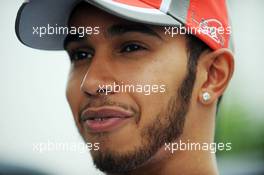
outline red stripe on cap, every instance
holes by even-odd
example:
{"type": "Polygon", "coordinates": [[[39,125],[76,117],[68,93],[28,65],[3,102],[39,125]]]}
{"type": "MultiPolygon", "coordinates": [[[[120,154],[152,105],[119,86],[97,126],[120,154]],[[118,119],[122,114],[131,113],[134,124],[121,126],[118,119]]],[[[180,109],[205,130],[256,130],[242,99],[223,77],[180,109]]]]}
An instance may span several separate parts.
{"type": "Polygon", "coordinates": [[[137,7],[146,8],[152,8],[159,9],[161,4],[162,0],[113,0],[113,1],[128,5],[137,7]]]}
{"type": "Polygon", "coordinates": [[[229,23],[227,12],[227,7],[225,1],[226,0],[190,0],[190,4],[187,17],[186,26],[191,29],[196,29],[194,30],[200,29],[206,31],[213,31],[212,29],[217,27],[219,31],[220,27],[224,29],[224,33],[222,32],[210,32],[209,34],[196,34],[196,36],[206,43],[212,48],[214,49],[223,48],[223,47],[227,48],[229,44],[230,34],[231,31],[227,31],[230,26],[229,23]]]}
{"type": "Polygon", "coordinates": [[[157,8],[155,9],[160,9],[160,8],[162,1],[163,0],[140,0],[146,3],[147,4],[152,5],[150,6],[157,8]]]}

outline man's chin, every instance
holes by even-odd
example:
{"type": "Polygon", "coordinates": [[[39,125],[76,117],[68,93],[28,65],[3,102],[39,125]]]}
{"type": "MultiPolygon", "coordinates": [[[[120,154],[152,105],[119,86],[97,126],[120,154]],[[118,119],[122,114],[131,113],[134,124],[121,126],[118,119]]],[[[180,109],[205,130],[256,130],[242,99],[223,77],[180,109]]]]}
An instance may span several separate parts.
{"type": "Polygon", "coordinates": [[[91,151],[91,153],[95,166],[100,170],[107,173],[114,173],[112,174],[119,173],[126,173],[138,168],[139,167],[144,164],[147,160],[149,160],[154,153],[149,150],[144,146],[139,147],[141,148],[136,148],[134,147],[135,150],[125,151],[114,150],[106,148],[103,149],[98,151],[91,151]]]}

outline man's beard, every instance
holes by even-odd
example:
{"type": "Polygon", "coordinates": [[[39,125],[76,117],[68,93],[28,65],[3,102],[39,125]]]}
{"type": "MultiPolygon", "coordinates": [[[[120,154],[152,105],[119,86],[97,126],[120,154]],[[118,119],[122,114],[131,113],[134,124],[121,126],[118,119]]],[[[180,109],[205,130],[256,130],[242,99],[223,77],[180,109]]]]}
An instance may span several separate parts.
{"type": "Polygon", "coordinates": [[[155,118],[152,123],[145,127],[141,132],[141,145],[133,151],[122,154],[111,151],[98,152],[93,155],[94,165],[100,170],[107,173],[120,174],[125,174],[134,170],[139,167],[145,163],[163,147],[165,143],[169,143],[177,140],[182,133],[185,121],[185,117],[189,109],[189,105],[195,80],[195,72],[190,71],[182,82],[181,86],[178,90],[170,99],[166,108],[159,114],[155,118]]]}

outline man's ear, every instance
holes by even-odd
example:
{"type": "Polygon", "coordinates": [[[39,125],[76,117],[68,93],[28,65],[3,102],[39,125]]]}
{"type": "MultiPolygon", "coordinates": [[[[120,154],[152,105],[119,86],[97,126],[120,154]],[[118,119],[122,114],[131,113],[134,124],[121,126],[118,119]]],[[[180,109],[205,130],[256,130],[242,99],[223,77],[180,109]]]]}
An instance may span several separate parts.
{"type": "Polygon", "coordinates": [[[212,52],[208,52],[203,55],[199,64],[199,70],[202,75],[200,80],[199,101],[203,103],[204,104],[210,104],[214,102],[222,95],[228,84],[233,74],[234,70],[234,58],[232,52],[228,49],[223,48],[212,52]]]}

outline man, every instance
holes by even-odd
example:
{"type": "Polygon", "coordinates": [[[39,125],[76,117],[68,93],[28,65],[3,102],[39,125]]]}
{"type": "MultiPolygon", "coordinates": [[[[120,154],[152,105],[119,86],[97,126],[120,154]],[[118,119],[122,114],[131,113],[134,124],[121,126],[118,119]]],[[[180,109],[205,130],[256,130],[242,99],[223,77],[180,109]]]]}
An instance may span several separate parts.
{"type": "Polygon", "coordinates": [[[215,117],[219,100],[227,86],[232,76],[234,67],[233,55],[229,48],[230,44],[230,31],[225,2],[221,0],[182,1],[178,0],[139,0],[131,1],[125,0],[107,1],[103,0],[79,2],[73,0],[63,1],[45,1],[41,2],[32,0],[22,6],[18,14],[16,25],[17,36],[24,44],[37,49],[54,50],[60,50],[64,49],[68,52],[71,62],[71,66],[66,93],[77,127],[85,142],[99,145],[99,150],[92,149],[91,153],[96,167],[107,174],[134,174],[173,175],[177,174],[190,175],[213,175],[218,174],[214,152],[209,148],[214,141],[215,117]],[[68,32],[66,37],[61,35],[48,35],[50,29],[36,28],[47,24],[55,26],[67,26],[71,29],[79,29],[88,28],[85,35],[78,30],[68,32]],[[151,93],[145,94],[146,89],[151,89],[151,93]],[[40,33],[46,36],[34,36],[40,33]],[[203,149],[207,142],[208,148],[203,149]]]}

